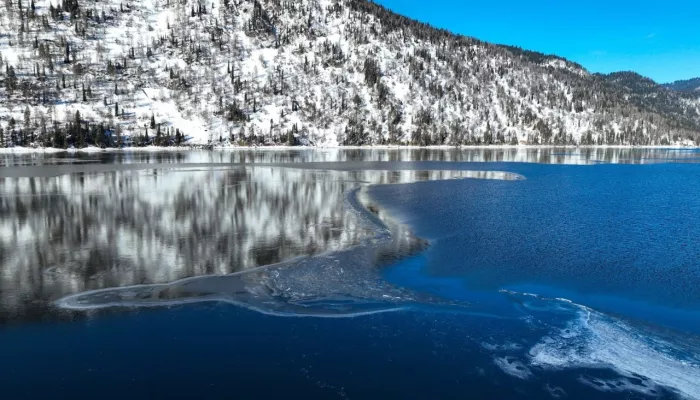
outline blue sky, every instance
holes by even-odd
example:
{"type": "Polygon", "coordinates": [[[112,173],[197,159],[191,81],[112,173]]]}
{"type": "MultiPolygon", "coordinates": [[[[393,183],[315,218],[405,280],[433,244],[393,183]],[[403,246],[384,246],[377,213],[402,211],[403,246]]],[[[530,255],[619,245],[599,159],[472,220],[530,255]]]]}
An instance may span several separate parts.
{"type": "Polygon", "coordinates": [[[592,72],[636,71],[661,83],[682,79],[700,77],[700,0],[637,0],[599,0],[579,1],[557,0],[508,0],[492,1],[436,0],[374,0],[399,13],[454,32],[496,43],[515,45],[531,50],[556,54],[577,62],[592,72]]]}

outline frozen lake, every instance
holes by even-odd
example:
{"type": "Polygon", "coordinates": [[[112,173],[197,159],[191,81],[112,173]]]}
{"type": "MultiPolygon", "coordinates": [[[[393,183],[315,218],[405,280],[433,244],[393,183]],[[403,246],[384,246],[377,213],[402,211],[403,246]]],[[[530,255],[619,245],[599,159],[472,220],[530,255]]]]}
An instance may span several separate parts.
{"type": "Polygon", "coordinates": [[[700,398],[700,179],[700,152],[693,150],[647,149],[313,149],[110,153],[0,154],[0,374],[8,379],[2,390],[11,398],[46,396],[61,388],[73,397],[150,398],[154,393],[228,399],[230,395],[271,397],[293,392],[310,397],[460,397],[467,395],[495,398],[700,398]],[[407,379],[420,370],[422,379],[407,379]]]}

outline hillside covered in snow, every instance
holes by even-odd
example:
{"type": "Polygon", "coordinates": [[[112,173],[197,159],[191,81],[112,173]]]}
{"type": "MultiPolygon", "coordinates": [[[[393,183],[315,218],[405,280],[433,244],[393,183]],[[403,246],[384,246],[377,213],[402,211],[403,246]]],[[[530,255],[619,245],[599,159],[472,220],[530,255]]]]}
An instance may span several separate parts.
{"type": "Polygon", "coordinates": [[[4,0],[0,15],[0,147],[27,146],[58,147],[172,145],[251,145],[278,144],[323,146],[385,144],[440,145],[503,144],[595,144],[655,145],[700,143],[700,93],[677,94],[672,88],[645,81],[630,89],[628,75],[595,75],[564,59],[459,36],[407,19],[366,0],[223,0],[205,1],[181,0],[4,0]]]}

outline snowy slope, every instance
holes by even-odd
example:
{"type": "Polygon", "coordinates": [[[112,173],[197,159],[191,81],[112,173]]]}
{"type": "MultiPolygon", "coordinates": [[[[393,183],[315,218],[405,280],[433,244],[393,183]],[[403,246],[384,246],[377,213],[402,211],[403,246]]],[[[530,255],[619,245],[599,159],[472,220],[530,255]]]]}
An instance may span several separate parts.
{"type": "Polygon", "coordinates": [[[54,147],[129,144],[305,144],[332,146],[340,144],[484,144],[509,143],[664,144],[698,138],[698,126],[679,122],[676,116],[632,105],[624,91],[562,59],[494,45],[440,31],[391,13],[365,0],[302,0],[293,2],[233,0],[207,2],[167,0],[122,1],[64,0],[62,11],[57,0],[8,0],[0,16],[0,100],[0,128],[4,129],[0,146],[41,145],[54,147]]]}

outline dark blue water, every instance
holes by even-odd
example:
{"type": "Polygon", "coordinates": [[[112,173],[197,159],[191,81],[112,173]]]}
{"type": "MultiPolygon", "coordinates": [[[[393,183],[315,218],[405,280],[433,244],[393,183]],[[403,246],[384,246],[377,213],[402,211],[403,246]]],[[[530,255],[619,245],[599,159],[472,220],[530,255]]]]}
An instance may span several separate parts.
{"type": "MultiPolygon", "coordinates": [[[[420,183],[413,185],[378,186],[372,189],[372,195],[413,228],[418,235],[432,241],[422,270],[431,276],[459,278],[438,283],[440,292],[450,296],[475,300],[482,294],[504,289],[535,293],[551,297],[563,297],[602,310],[662,323],[679,329],[700,333],[700,168],[693,164],[565,166],[526,164],[516,165],[488,164],[488,168],[518,172],[528,179],[515,182],[470,180],[420,183]]],[[[435,285],[432,279],[410,285],[435,285]]],[[[389,273],[400,274],[400,267],[389,273]]]]}
{"type": "Polygon", "coordinates": [[[461,180],[372,187],[370,196],[432,245],[426,250],[382,269],[382,277],[395,285],[471,304],[468,308],[418,304],[401,311],[350,318],[284,318],[269,316],[226,304],[197,304],[152,309],[110,310],[71,316],[72,321],[34,322],[0,329],[0,385],[3,399],[50,397],[119,399],[162,398],[277,398],[283,396],[318,398],[554,398],[583,399],[700,398],[700,196],[700,165],[686,164],[566,166],[492,163],[468,165],[469,169],[513,171],[528,178],[522,181],[461,180]]]}
{"type": "Polygon", "coordinates": [[[373,187],[371,194],[419,236],[431,240],[431,247],[420,256],[408,258],[383,273],[393,284],[471,303],[476,310],[524,321],[523,327],[512,327],[508,340],[516,342],[541,329],[549,332],[535,344],[525,338],[524,351],[514,350],[529,373],[519,377],[531,381],[538,373],[567,370],[574,375],[577,368],[609,369],[621,375],[622,380],[578,378],[581,383],[627,396],[636,391],[654,397],[660,385],[692,398],[700,396],[699,360],[700,340],[700,168],[692,164],[626,165],[569,166],[488,164],[490,168],[515,172],[528,177],[523,182],[475,181],[426,182],[413,185],[373,187]],[[644,389],[637,386],[639,377],[650,378],[644,389]]]}
{"type": "MultiPolygon", "coordinates": [[[[581,384],[577,379],[580,372],[549,372],[546,381],[520,379],[507,375],[493,363],[493,351],[482,347],[475,339],[490,338],[498,340],[502,333],[518,327],[513,322],[424,311],[378,315],[350,319],[280,318],[267,316],[226,305],[193,306],[101,317],[94,320],[69,323],[38,325],[4,331],[0,335],[3,360],[0,364],[4,398],[42,398],[59,394],[67,398],[143,399],[148,398],[268,398],[287,396],[314,398],[459,398],[467,395],[473,398],[549,398],[552,391],[564,393],[575,399],[616,397],[581,384]]],[[[597,375],[610,376],[614,374],[602,371],[597,375]]]]}

